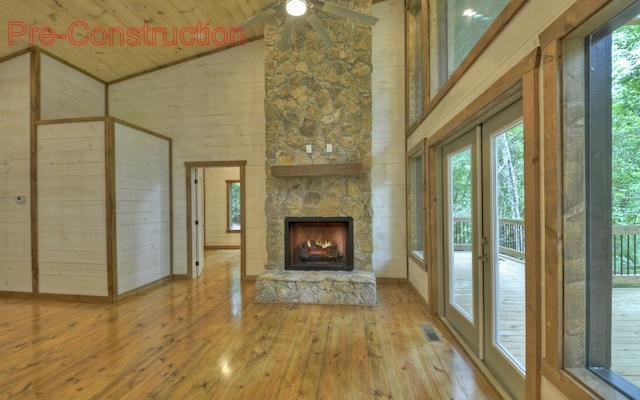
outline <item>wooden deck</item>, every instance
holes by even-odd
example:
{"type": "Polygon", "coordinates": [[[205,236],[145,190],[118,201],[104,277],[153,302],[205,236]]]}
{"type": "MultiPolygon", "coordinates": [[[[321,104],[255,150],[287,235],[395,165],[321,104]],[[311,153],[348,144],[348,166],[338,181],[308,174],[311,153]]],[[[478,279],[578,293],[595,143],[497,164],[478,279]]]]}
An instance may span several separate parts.
{"type": "MultiPolygon", "coordinates": [[[[612,364],[611,369],[639,387],[640,385],[640,288],[632,288],[614,287],[612,294],[612,364]]],[[[524,296],[525,284],[524,280],[525,274],[523,263],[508,257],[501,257],[500,262],[501,281],[503,285],[500,295],[500,304],[501,312],[500,329],[503,334],[499,339],[506,348],[521,364],[525,366],[525,300],[524,296]]],[[[471,252],[456,252],[456,258],[461,263],[456,267],[460,269],[468,266],[471,259],[471,252]]],[[[460,275],[462,279],[456,284],[462,291],[466,290],[470,293],[470,286],[468,282],[470,271],[462,271],[460,275]]],[[[471,296],[460,297],[459,301],[471,302],[471,296]]],[[[469,304],[461,304],[466,308],[469,304]]]]}
{"type": "Polygon", "coordinates": [[[254,303],[254,283],[239,281],[239,250],[208,252],[204,276],[197,280],[172,282],[116,304],[87,304],[0,298],[0,399],[279,399],[493,399],[499,397],[438,320],[429,316],[411,289],[404,283],[383,283],[378,286],[378,307],[254,303]],[[431,324],[442,338],[442,342],[428,342],[420,324],[431,324]]]}

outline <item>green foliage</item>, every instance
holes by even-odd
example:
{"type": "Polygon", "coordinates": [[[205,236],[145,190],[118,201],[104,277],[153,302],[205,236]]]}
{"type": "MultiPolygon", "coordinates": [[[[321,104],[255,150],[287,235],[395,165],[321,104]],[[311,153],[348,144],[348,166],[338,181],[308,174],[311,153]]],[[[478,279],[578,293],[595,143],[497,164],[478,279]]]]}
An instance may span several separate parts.
{"type": "Polygon", "coordinates": [[[615,225],[640,224],[640,47],[640,25],[626,25],[617,29],[612,36],[612,212],[612,223],[615,225]]]}
{"type": "Polygon", "coordinates": [[[240,229],[240,215],[241,211],[240,192],[240,182],[232,182],[230,185],[230,195],[229,193],[230,201],[230,225],[235,228],[240,229]]]}

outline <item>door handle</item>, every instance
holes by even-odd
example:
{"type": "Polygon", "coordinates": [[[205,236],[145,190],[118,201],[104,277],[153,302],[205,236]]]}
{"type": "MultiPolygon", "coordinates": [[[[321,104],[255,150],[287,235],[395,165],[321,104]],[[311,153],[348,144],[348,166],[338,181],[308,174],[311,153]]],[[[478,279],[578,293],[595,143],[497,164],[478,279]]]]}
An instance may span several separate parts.
{"type": "Polygon", "coordinates": [[[478,260],[483,262],[487,262],[489,259],[487,255],[481,255],[483,256],[478,256],[477,258],[478,260]]]}

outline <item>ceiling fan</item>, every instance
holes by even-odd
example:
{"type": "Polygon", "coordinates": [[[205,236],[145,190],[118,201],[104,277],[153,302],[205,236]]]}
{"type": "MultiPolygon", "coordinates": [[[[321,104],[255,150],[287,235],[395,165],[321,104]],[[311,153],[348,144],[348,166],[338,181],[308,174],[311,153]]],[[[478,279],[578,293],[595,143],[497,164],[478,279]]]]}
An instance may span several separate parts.
{"type": "Polygon", "coordinates": [[[279,44],[279,48],[284,51],[287,47],[293,24],[298,17],[304,17],[327,46],[333,46],[333,42],[329,35],[315,14],[314,9],[351,19],[371,25],[375,25],[378,20],[378,18],[323,0],[280,0],[244,22],[240,27],[246,28],[272,15],[285,11],[285,20],[282,35],[279,44]]]}

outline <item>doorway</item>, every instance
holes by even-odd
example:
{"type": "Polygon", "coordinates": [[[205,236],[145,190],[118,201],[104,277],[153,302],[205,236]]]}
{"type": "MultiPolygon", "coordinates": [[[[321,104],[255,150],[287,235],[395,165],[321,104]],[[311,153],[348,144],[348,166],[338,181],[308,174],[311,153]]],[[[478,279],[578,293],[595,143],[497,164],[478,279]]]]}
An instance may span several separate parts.
{"type": "Polygon", "coordinates": [[[246,234],[245,212],[246,208],[245,181],[245,171],[246,161],[223,161],[221,162],[191,162],[185,163],[187,187],[187,254],[188,270],[187,279],[197,278],[203,271],[205,263],[205,248],[214,249],[228,248],[233,249],[240,249],[240,279],[246,279],[246,256],[245,252],[246,234]],[[237,240],[230,244],[228,242],[220,245],[211,245],[207,242],[220,228],[230,237],[239,238],[239,246],[237,240]],[[236,171],[227,179],[223,177],[222,171],[236,171]],[[209,208],[206,203],[217,203],[209,208]],[[209,180],[209,189],[206,187],[209,180]],[[219,223],[210,221],[223,221],[219,223]]]}
{"type": "Polygon", "coordinates": [[[524,133],[522,117],[522,102],[518,101],[473,128],[460,137],[440,148],[441,191],[443,243],[443,272],[440,285],[443,296],[443,316],[460,338],[483,363],[515,399],[524,399],[526,354],[524,212],[524,133]]]}

